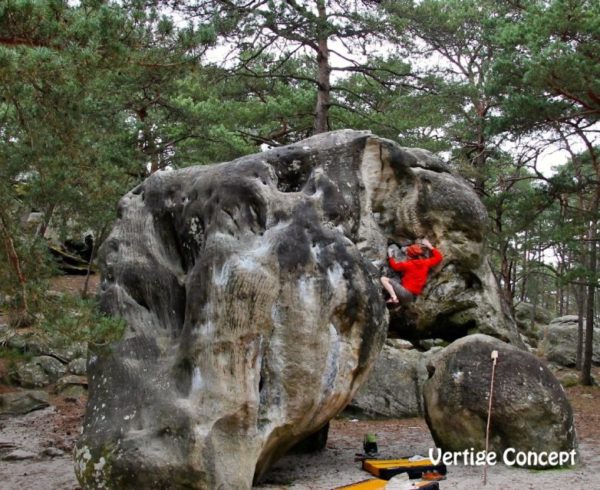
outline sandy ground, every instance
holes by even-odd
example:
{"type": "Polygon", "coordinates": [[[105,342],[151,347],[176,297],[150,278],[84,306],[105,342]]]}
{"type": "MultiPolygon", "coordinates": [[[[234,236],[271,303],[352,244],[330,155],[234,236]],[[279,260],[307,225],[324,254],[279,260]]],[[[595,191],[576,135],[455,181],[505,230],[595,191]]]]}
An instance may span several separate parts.
{"type": "MultiPolygon", "coordinates": [[[[310,490],[329,489],[367,479],[370,475],[361,470],[359,462],[354,462],[355,453],[360,450],[360,442],[364,433],[377,433],[381,458],[395,458],[419,454],[427,457],[430,448],[436,447],[422,418],[405,420],[367,421],[336,420],[332,425],[326,451],[320,454],[287,456],[277,463],[257,489],[265,490],[283,489],[310,490]]],[[[600,440],[597,436],[597,419],[593,437],[580,436],[580,453],[582,464],[572,469],[537,471],[508,467],[501,464],[488,468],[488,481],[485,487],[491,490],[526,489],[538,489],[551,490],[600,488],[598,477],[600,470],[600,440]]],[[[448,467],[447,479],[440,482],[440,489],[456,489],[469,490],[482,488],[483,467],[458,465],[448,467]]],[[[596,409],[600,409],[600,389],[593,388],[596,409]]],[[[577,433],[585,431],[582,425],[577,433]]]]}
{"type": "Polygon", "coordinates": [[[0,489],[5,490],[73,490],[79,488],[74,473],[71,453],[74,443],[80,432],[85,408],[85,399],[68,399],[50,396],[51,406],[22,416],[0,419],[0,489]],[[4,459],[17,451],[28,453],[30,457],[22,460],[8,461],[4,459]]]}
{"type": "MultiPolygon", "coordinates": [[[[377,433],[381,458],[394,458],[419,454],[426,456],[434,445],[426,425],[422,419],[367,421],[348,418],[340,418],[332,422],[326,450],[315,454],[286,456],[275,465],[254,490],[272,490],[279,489],[314,490],[329,489],[371,478],[360,467],[360,462],[355,461],[355,455],[360,449],[364,433],[377,433]]],[[[75,479],[70,451],[79,432],[84,410],[84,401],[53,397],[51,407],[22,416],[0,420],[0,487],[4,490],[74,490],[79,488],[75,479]],[[34,454],[32,458],[19,461],[6,461],[1,458],[18,449],[34,454]],[[65,454],[52,457],[42,453],[49,447],[58,449],[65,454]]],[[[585,388],[576,387],[568,390],[576,411],[576,422],[580,443],[581,464],[573,469],[533,471],[498,465],[489,467],[487,489],[588,489],[599,488],[598,479],[600,472],[600,426],[599,421],[600,387],[585,388]]],[[[482,467],[457,465],[448,467],[447,479],[439,483],[441,489],[482,489],[482,467]]]]}

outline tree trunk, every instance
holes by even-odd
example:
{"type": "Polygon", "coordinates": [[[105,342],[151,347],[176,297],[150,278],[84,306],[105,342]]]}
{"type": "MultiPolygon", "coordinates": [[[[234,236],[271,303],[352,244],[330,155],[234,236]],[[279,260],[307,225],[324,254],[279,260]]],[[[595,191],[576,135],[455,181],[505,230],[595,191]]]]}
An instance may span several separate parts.
{"type": "Polygon", "coordinates": [[[329,63],[329,56],[327,26],[327,20],[326,5],[324,0],[318,0],[317,5],[319,20],[318,51],[317,53],[318,73],[318,83],[317,100],[315,110],[314,119],[313,134],[323,133],[329,130],[329,124],[330,92],[331,88],[330,81],[330,77],[331,69],[329,63]]]}
{"type": "MultiPolygon", "coordinates": [[[[160,164],[157,150],[154,138],[148,121],[147,120],[148,113],[146,108],[140,108],[136,112],[142,125],[142,140],[139,144],[141,152],[148,157],[150,165],[149,168],[144,169],[149,175],[153,174],[159,170],[160,164]]],[[[147,165],[148,162],[143,162],[147,165]]]]}
{"type": "Polygon", "coordinates": [[[53,215],[56,205],[54,204],[50,204],[44,214],[44,217],[42,222],[38,228],[36,232],[36,238],[44,238],[49,225],[53,215]]]}
{"type": "Polygon", "coordinates": [[[93,262],[95,258],[97,246],[96,244],[96,240],[94,240],[90,257],[87,267],[85,281],[80,295],[84,298],[88,297],[89,279],[91,274],[91,270],[93,262]]]}
{"type": "Polygon", "coordinates": [[[92,248],[92,250],[86,273],[86,277],[84,285],[80,295],[83,297],[87,297],[89,284],[89,278],[91,274],[91,268],[97,254],[98,249],[105,239],[107,234],[108,226],[106,223],[99,232],[94,235],[95,237],[92,248]]]}
{"type": "Polygon", "coordinates": [[[526,297],[526,292],[528,285],[527,283],[529,270],[529,250],[527,245],[529,238],[529,230],[525,229],[525,236],[523,242],[523,256],[522,279],[520,295],[520,301],[525,303],[526,297]]]}
{"type": "MultiPolygon", "coordinates": [[[[596,276],[597,270],[597,247],[596,240],[598,236],[596,222],[591,223],[590,242],[589,267],[590,276],[587,287],[587,311],[586,318],[585,339],[581,377],[581,384],[590,386],[594,383],[591,374],[593,351],[593,333],[595,309],[596,276]]],[[[598,199],[595,200],[592,210],[592,216],[597,216],[598,210],[598,199]]]]}
{"type": "MultiPolygon", "coordinates": [[[[578,333],[576,355],[576,368],[581,371],[583,366],[584,327],[583,322],[586,312],[586,290],[584,284],[586,280],[585,275],[578,275],[576,279],[578,283],[575,287],[576,289],[577,312],[578,318],[578,333]]],[[[579,248],[578,256],[573,255],[573,259],[585,267],[589,267],[589,259],[587,247],[584,243],[586,238],[589,238],[591,232],[589,229],[587,234],[582,236],[581,239],[582,244],[579,248]]]]}
{"type": "Polygon", "coordinates": [[[532,280],[531,283],[533,286],[531,289],[531,298],[530,298],[532,305],[532,311],[530,323],[530,327],[532,331],[534,331],[535,319],[537,315],[538,309],[538,289],[539,291],[538,284],[538,278],[531,277],[532,280]]]}
{"type": "Polygon", "coordinates": [[[29,312],[27,296],[26,278],[22,270],[21,261],[14,245],[14,242],[11,235],[5,220],[3,216],[0,216],[0,231],[2,232],[5,247],[8,258],[14,270],[20,287],[21,299],[21,309],[23,322],[29,317],[29,312]]]}
{"type": "Polygon", "coordinates": [[[504,297],[508,304],[513,305],[513,292],[512,263],[509,259],[507,251],[508,246],[504,246],[501,253],[501,263],[500,267],[501,283],[501,291],[504,297]]]}
{"type": "MultiPolygon", "coordinates": [[[[476,155],[472,162],[476,170],[476,175],[474,181],[474,190],[481,199],[485,196],[485,170],[487,157],[486,156],[486,140],[483,132],[483,128],[481,127],[478,132],[478,138],[476,146],[476,155]]],[[[483,126],[483,121],[480,125],[483,126]]]]}
{"type": "Polygon", "coordinates": [[[578,312],[578,330],[576,352],[576,369],[582,371],[583,347],[583,320],[585,313],[585,290],[583,284],[580,284],[576,286],[577,293],[576,297],[578,312]]]}
{"type": "Polygon", "coordinates": [[[480,198],[484,197],[486,192],[485,185],[486,170],[488,155],[487,149],[486,120],[487,114],[489,107],[485,100],[477,98],[472,101],[475,107],[476,115],[476,119],[474,123],[476,126],[476,140],[474,144],[473,152],[470,156],[471,163],[475,170],[475,176],[473,184],[475,191],[480,198]]]}
{"type": "MultiPolygon", "coordinates": [[[[590,202],[588,222],[589,224],[589,247],[586,305],[585,340],[583,354],[581,375],[580,380],[583,385],[592,385],[593,380],[591,374],[593,351],[593,333],[595,310],[595,300],[597,277],[597,252],[598,226],[598,214],[600,207],[600,163],[597,150],[580,127],[575,126],[574,129],[587,148],[596,179],[594,193],[590,202]]],[[[579,159],[572,159],[578,182],[583,182],[581,167],[578,163],[579,159]]],[[[581,209],[584,209],[583,203],[584,199],[583,195],[579,194],[580,203],[582,204],[581,209]]],[[[584,245],[583,250],[588,249],[584,245]]]]}
{"type": "Polygon", "coordinates": [[[564,316],[565,300],[568,295],[568,285],[563,284],[563,278],[566,270],[565,264],[564,255],[561,250],[558,255],[559,255],[559,260],[557,269],[556,286],[557,291],[556,298],[555,309],[559,316],[564,316]]]}

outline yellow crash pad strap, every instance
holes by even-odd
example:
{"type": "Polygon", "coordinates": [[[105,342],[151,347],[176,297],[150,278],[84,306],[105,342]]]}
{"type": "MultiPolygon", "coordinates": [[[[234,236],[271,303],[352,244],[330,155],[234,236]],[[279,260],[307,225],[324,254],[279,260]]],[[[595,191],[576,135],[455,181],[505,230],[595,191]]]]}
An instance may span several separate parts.
{"type": "Polygon", "coordinates": [[[377,490],[384,489],[388,482],[386,480],[378,479],[370,479],[362,481],[349,485],[335,488],[334,490],[377,490]]]}
{"type": "Polygon", "coordinates": [[[425,459],[413,461],[406,459],[387,460],[367,459],[362,462],[362,469],[370,473],[374,476],[383,479],[388,480],[393,476],[399,473],[408,472],[412,478],[419,477],[423,471],[436,471],[442,474],[446,474],[446,465],[434,465],[430,459],[425,459]]]}

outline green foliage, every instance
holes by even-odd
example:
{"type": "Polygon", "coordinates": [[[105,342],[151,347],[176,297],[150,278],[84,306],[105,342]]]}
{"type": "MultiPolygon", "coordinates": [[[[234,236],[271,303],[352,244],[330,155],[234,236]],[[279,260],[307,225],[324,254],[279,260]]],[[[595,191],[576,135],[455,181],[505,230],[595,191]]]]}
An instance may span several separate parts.
{"type": "Polygon", "coordinates": [[[600,51],[600,6],[597,2],[585,0],[555,0],[548,2],[534,0],[523,2],[517,18],[508,18],[499,26],[497,38],[502,48],[494,62],[497,79],[496,89],[507,95],[505,102],[505,125],[535,127],[535,123],[551,121],[566,122],[567,118],[579,117],[591,122],[597,121],[600,114],[600,65],[598,55],[600,51]]]}
{"type": "Polygon", "coordinates": [[[443,126],[449,118],[449,114],[442,108],[436,95],[428,88],[417,89],[420,84],[412,75],[413,71],[411,65],[394,56],[385,59],[373,58],[370,65],[378,71],[377,77],[367,77],[361,74],[355,74],[336,83],[335,88],[337,93],[331,115],[332,129],[349,128],[370,130],[381,136],[400,141],[404,146],[418,146],[435,151],[448,150],[450,146],[448,141],[443,141],[435,136],[435,130],[443,126]],[[397,73],[406,74],[402,78],[398,78],[397,73]]]}
{"type": "MultiPolygon", "coordinates": [[[[284,1],[254,2],[213,0],[205,2],[178,2],[175,6],[185,17],[204,24],[214,26],[230,56],[227,66],[228,80],[248,86],[269,86],[276,94],[281,89],[294,99],[301,95],[301,102],[294,109],[277,107],[265,116],[264,123],[276,121],[279,126],[271,129],[258,124],[248,132],[246,127],[242,129],[243,136],[270,144],[285,144],[311,134],[313,129],[321,131],[324,116],[327,129],[338,127],[335,120],[340,116],[330,115],[330,111],[342,108],[336,113],[346,116],[350,113],[369,115],[359,106],[349,106],[345,100],[346,90],[331,82],[350,74],[360,74],[386,86],[389,92],[396,85],[396,81],[387,84],[386,75],[392,72],[396,78],[406,77],[405,73],[392,70],[392,63],[385,64],[371,56],[369,51],[386,39],[387,17],[377,3],[368,1],[349,2],[345,0],[325,1],[320,0],[292,2],[284,1]],[[363,55],[361,61],[355,56],[345,56],[347,52],[363,55]]],[[[267,107],[271,100],[260,98],[267,107]]]]}
{"type": "MultiPolygon", "coordinates": [[[[175,141],[171,140],[174,110],[170,102],[179,75],[193,69],[199,48],[199,39],[206,36],[189,27],[175,28],[173,22],[154,7],[147,8],[141,1],[125,5],[115,2],[81,2],[78,6],[63,2],[9,0],[0,6],[0,67],[0,211],[2,240],[0,290],[18,300],[17,308],[32,309],[37,304],[28,297],[35,294],[37,280],[48,276],[44,232],[50,224],[55,240],[79,236],[92,230],[99,245],[115,215],[116,203],[122,194],[150,172],[172,164],[171,157],[175,141]],[[39,226],[27,227],[24,222],[32,210],[40,214],[39,226]]],[[[177,142],[192,136],[189,132],[182,132],[178,126],[177,142]]]]}
{"type": "Polygon", "coordinates": [[[182,128],[197,127],[202,143],[192,140],[179,144],[175,159],[177,164],[206,163],[228,160],[242,155],[259,151],[261,144],[278,144],[297,140],[308,134],[312,125],[313,91],[302,83],[252,78],[247,78],[242,75],[232,76],[217,68],[190,74],[178,83],[178,95],[173,98],[173,104],[182,116],[182,128]]]}
{"type": "Polygon", "coordinates": [[[92,299],[83,299],[76,296],[65,294],[46,299],[43,310],[43,315],[39,322],[39,327],[56,342],[62,340],[66,346],[74,341],[87,342],[92,346],[100,346],[108,344],[121,338],[126,326],[125,322],[121,319],[104,315],[99,311],[96,301],[92,299]]]}
{"type": "Polygon", "coordinates": [[[467,0],[427,0],[418,2],[414,1],[387,2],[386,6],[392,17],[395,28],[395,36],[409,58],[421,83],[420,90],[414,90],[402,100],[405,109],[409,109],[404,117],[405,125],[412,124],[432,140],[443,141],[451,152],[451,160],[454,166],[473,183],[480,196],[484,196],[488,190],[485,186],[488,174],[492,171],[494,155],[501,151],[502,135],[495,130],[494,125],[499,104],[498,94],[492,88],[493,77],[492,68],[498,47],[494,37],[498,21],[507,13],[507,8],[502,2],[467,0]]]}
{"type": "Polygon", "coordinates": [[[16,298],[16,266],[20,267],[25,283],[18,286],[19,301],[27,308],[27,296],[36,294],[36,282],[51,273],[45,253],[45,245],[38,227],[29,228],[23,224],[31,210],[41,212],[41,228],[46,227],[53,217],[53,224],[59,233],[66,233],[67,225],[89,228],[112,218],[113,210],[101,205],[104,199],[115,199],[125,188],[125,182],[114,163],[107,160],[104,153],[120,137],[114,118],[104,118],[107,102],[104,88],[96,87],[99,75],[105,68],[124,22],[118,11],[106,5],[87,10],[71,8],[66,2],[6,1],[0,10],[0,27],[3,33],[3,42],[0,46],[0,112],[0,173],[3,250],[0,257],[13,278],[0,280],[0,289],[16,298]],[[122,182],[114,186],[116,177],[122,182]]]}
{"type": "Polygon", "coordinates": [[[0,344],[0,358],[5,360],[8,364],[8,371],[10,371],[18,365],[27,362],[31,360],[33,356],[30,352],[24,352],[19,349],[15,348],[9,348],[5,347],[0,344]]]}
{"type": "MultiPolygon", "coordinates": [[[[331,129],[363,128],[406,145],[447,152],[452,167],[472,183],[487,206],[491,223],[489,240],[496,268],[512,295],[533,289],[525,281],[531,270],[543,271],[542,289],[576,280],[594,281],[595,275],[586,271],[583,238],[597,213],[599,169],[596,137],[600,95],[600,5],[589,0],[525,0],[518,2],[496,2],[491,0],[303,1],[169,1],[148,0],[98,1],[5,0],[0,6],[0,289],[11,297],[14,310],[26,303],[37,319],[41,310],[50,331],[79,330],[74,319],[61,319],[60,307],[47,315],[44,281],[55,271],[46,255],[43,229],[48,224],[57,238],[71,237],[92,230],[100,243],[113,222],[118,198],[151,173],[164,169],[229,160],[272,146],[292,143],[312,134],[319,88],[320,50],[325,40],[333,51],[350,53],[350,57],[333,56],[328,122],[331,129]],[[557,142],[571,145],[575,136],[587,145],[583,154],[572,148],[572,158],[551,178],[537,173],[535,150],[557,142]],[[553,270],[541,265],[543,250],[560,257],[553,270]],[[216,45],[219,53],[232,53],[227,62],[217,63],[206,51],[216,45]],[[26,283],[17,276],[12,245],[26,283]],[[35,224],[25,222],[31,210],[39,214],[35,224]]],[[[108,332],[118,328],[94,314],[86,302],[64,308],[84,312],[85,324],[108,332]]],[[[103,336],[85,326],[87,337],[103,336]]]]}

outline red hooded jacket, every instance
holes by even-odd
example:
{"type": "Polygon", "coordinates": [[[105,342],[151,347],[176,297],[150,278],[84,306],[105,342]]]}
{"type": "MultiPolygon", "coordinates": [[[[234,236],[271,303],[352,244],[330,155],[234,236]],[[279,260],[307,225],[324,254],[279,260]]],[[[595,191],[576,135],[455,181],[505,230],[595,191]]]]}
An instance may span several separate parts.
{"type": "Polygon", "coordinates": [[[429,270],[439,264],[443,258],[442,254],[436,248],[432,248],[432,257],[428,258],[411,259],[406,261],[398,262],[393,257],[389,257],[389,263],[393,270],[404,273],[401,279],[402,286],[414,295],[421,295],[427,281],[429,270]]]}

